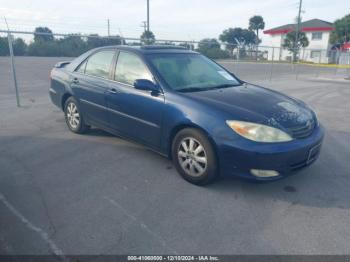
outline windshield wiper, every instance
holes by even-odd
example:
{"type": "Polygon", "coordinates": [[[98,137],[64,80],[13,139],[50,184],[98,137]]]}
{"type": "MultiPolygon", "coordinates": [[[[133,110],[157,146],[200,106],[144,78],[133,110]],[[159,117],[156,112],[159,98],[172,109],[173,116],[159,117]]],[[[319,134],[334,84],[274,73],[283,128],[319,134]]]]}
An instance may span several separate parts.
{"type": "Polygon", "coordinates": [[[208,90],[207,86],[206,88],[192,87],[187,87],[189,88],[184,88],[176,89],[176,91],[181,92],[195,92],[208,90]]]}
{"type": "Polygon", "coordinates": [[[239,84],[220,84],[222,85],[212,86],[214,87],[210,87],[207,89],[218,89],[232,87],[241,85],[239,84]]]}
{"type": "Polygon", "coordinates": [[[190,87],[177,89],[176,91],[181,92],[193,92],[204,91],[218,89],[231,87],[238,86],[241,84],[223,84],[219,85],[210,87],[190,87]]]}

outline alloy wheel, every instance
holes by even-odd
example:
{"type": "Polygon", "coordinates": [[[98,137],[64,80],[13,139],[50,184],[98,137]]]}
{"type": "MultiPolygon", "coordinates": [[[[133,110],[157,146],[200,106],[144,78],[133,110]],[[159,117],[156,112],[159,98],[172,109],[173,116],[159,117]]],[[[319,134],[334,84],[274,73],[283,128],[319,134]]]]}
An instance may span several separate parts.
{"type": "Polygon", "coordinates": [[[77,129],[79,125],[80,121],[80,115],[77,106],[72,102],[68,104],[67,109],[67,116],[68,122],[71,128],[73,129],[77,129]]]}
{"type": "Polygon", "coordinates": [[[179,146],[177,155],[178,155],[179,164],[186,173],[191,176],[195,177],[199,177],[205,173],[207,166],[207,157],[206,152],[204,148],[199,141],[191,137],[187,137],[182,140],[179,146]]]}

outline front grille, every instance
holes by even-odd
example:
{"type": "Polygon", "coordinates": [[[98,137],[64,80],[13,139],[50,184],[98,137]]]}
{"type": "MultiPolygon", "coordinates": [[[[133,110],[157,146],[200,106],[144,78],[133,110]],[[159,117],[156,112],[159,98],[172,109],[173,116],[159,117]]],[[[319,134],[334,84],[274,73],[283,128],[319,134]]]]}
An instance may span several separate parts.
{"type": "Polygon", "coordinates": [[[301,138],[305,138],[311,135],[316,125],[315,120],[312,119],[312,120],[307,121],[307,122],[300,126],[289,128],[287,130],[290,135],[294,138],[298,139],[301,138]]]}

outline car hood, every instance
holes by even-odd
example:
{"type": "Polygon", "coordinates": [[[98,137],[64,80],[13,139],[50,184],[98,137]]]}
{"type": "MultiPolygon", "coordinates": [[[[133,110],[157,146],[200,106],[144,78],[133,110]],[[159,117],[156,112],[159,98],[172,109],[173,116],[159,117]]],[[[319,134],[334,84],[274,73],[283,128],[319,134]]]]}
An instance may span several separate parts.
{"type": "Polygon", "coordinates": [[[253,122],[264,124],[281,128],[288,128],[300,126],[307,124],[310,120],[314,118],[314,113],[302,102],[277,92],[261,87],[249,84],[243,84],[243,85],[227,88],[198,92],[187,93],[186,95],[190,96],[193,99],[214,107],[229,114],[231,116],[231,120],[237,120],[253,122]]]}

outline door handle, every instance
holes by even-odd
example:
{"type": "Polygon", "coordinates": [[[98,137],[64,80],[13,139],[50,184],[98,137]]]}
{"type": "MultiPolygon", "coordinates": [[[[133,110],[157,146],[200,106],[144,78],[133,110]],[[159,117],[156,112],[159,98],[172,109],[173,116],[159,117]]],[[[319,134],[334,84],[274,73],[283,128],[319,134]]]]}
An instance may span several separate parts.
{"type": "Polygon", "coordinates": [[[73,78],[72,83],[74,84],[78,84],[79,82],[78,78],[73,78]]]}
{"type": "Polygon", "coordinates": [[[110,90],[109,88],[109,93],[116,94],[118,92],[115,88],[111,88],[110,90]]]}

